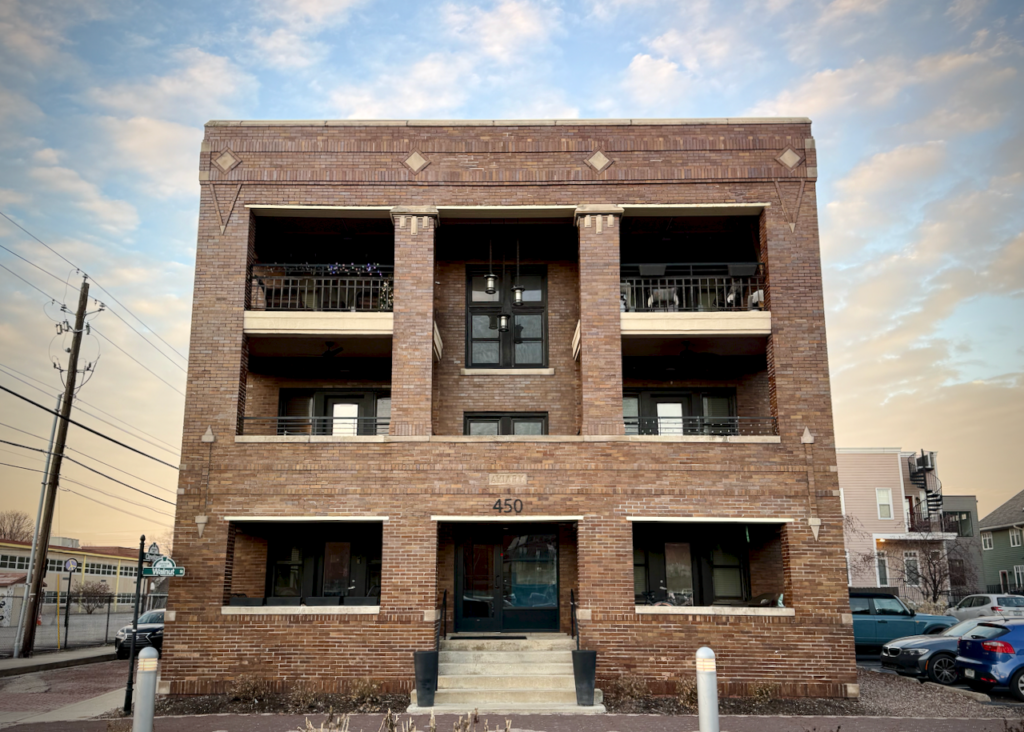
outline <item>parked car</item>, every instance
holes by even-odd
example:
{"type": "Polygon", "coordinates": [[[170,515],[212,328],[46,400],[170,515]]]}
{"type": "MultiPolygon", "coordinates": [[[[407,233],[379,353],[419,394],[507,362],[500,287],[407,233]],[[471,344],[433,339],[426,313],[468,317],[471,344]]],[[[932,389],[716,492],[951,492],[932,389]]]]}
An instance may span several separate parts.
{"type": "Polygon", "coordinates": [[[1006,621],[1000,617],[994,616],[983,618],[974,618],[960,622],[939,633],[931,635],[919,635],[896,639],[884,645],[881,650],[880,661],[883,668],[890,669],[901,675],[923,677],[940,684],[947,685],[955,683],[960,678],[955,666],[959,639],[981,623],[1001,624],[1006,621]]]}
{"type": "Polygon", "coordinates": [[[879,647],[894,639],[915,635],[928,635],[938,633],[955,624],[956,620],[948,616],[918,614],[903,603],[900,599],[889,593],[856,591],[850,593],[850,602],[853,619],[855,642],[857,646],[879,647]]]}
{"type": "Polygon", "coordinates": [[[956,667],[971,688],[986,693],[995,686],[1006,686],[1016,699],[1024,702],[1024,619],[1016,620],[1005,620],[1000,623],[982,623],[966,633],[959,641],[956,667]],[[1023,652],[1018,655],[1018,648],[1023,652]]]}
{"type": "MultiPolygon", "coordinates": [[[[138,629],[135,646],[137,655],[142,648],[152,646],[161,654],[164,628],[164,610],[163,608],[146,612],[138,618],[138,629]]],[[[130,654],[132,625],[130,624],[117,631],[115,638],[115,652],[118,659],[127,659],[130,654]]]]}
{"type": "Polygon", "coordinates": [[[1024,597],[1011,595],[997,594],[977,594],[966,597],[956,606],[947,610],[946,614],[962,620],[979,617],[995,616],[1024,618],[1024,597]]]}

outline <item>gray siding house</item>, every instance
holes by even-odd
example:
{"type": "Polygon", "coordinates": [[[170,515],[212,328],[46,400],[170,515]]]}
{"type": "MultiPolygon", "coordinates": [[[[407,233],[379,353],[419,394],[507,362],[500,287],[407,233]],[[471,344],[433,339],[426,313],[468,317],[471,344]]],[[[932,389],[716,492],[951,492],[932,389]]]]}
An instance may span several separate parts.
{"type": "Polygon", "coordinates": [[[1024,491],[1021,491],[980,521],[981,542],[985,581],[988,591],[1024,591],[1024,491]]]}

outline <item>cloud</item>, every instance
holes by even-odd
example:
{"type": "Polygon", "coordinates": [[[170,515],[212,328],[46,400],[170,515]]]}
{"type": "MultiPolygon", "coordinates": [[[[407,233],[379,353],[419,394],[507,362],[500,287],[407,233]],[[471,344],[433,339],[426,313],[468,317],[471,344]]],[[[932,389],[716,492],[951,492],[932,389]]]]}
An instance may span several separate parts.
{"type": "Polygon", "coordinates": [[[52,148],[44,148],[33,153],[33,160],[38,163],[45,165],[58,165],[63,154],[59,151],[52,148]]]}
{"type": "Polygon", "coordinates": [[[552,31],[557,29],[557,9],[524,0],[502,0],[490,11],[484,11],[478,7],[446,3],[441,9],[443,23],[454,37],[475,47],[481,53],[502,63],[509,63],[528,48],[535,53],[537,45],[545,43],[552,31]]]}
{"type": "Polygon", "coordinates": [[[409,67],[393,69],[364,84],[341,86],[330,95],[330,103],[344,117],[355,119],[419,118],[454,111],[468,99],[470,87],[476,84],[475,61],[468,55],[436,52],[429,55],[409,67]]]}
{"type": "Polygon", "coordinates": [[[952,19],[955,25],[962,29],[970,25],[973,21],[984,9],[988,4],[988,0],[954,0],[950,4],[945,14],[952,19]]]}
{"type": "Polygon", "coordinates": [[[103,195],[98,186],[85,180],[75,171],[68,168],[55,166],[53,167],[33,167],[28,170],[28,177],[43,186],[49,194],[58,193],[69,197],[73,205],[91,214],[101,227],[113,233],[122,233],[136,229],[139,220],[134,206],[125,201],[109,199],[103,195]]]}
{"type": "Polygon", "coordinates": [[[315,41],[308,37],[289,28],[281,27],[269,33],[257,30],[251,34],[250,39],[255,47],[253,58],[263,65],[284,69],[303,69],[321,62],[327,57],[329,49],[326,44],[315,41]]]}
{"type": "Polygon", "coordinates": [[[680,72],[678,64],[663,58],[655,58],[648,54],[636,54],[626,70],[623,86],[636,102],[646,107],[650,107],[666,103],[679,98],[688,90],[688,79],[680,72]]]}
{"type": "Polygon", "coordinates": [[[23,121],[35,119],[43,116],[42,110],[35,104],[23,95],[0,85],[0,121],[12,120],[23,121]]]}
{"type": "Polygon", "coordinates": [[[352,9],[366,3],[366,0],[261,0],[259,6],[264,14],[282,22],[291,27],[300,27],[334,25],[345,21],[352,9]]]}
{"type": "Polygon", "coordinates": [[[28,204],[32,198],[25,192],[4,188],[0,188],[0,206],[8,206],[28,204]]]}
{"type": "Polygon", "coordinates": [[[175,53],[174,58],[180,67],[164,76],[152,76],[141,82],[122,83],[104,87],[96,87],[87,92],[90,100],[111,110],[133,116],[173,119],[193,123],[217,117],[231,117],[241,104],[249,105],[257,90],[257,80],[242,70],[226,57],[214,55],[196,48],[191,48],[175,53]]]}
{"type": "Polygon", "coordinates": [[[147,179],[147,192],[160,198],[178,195],[195,195],[199,189],[196,160],[203,137],[203,129],[147,117],[135,117],[125,120],[105,116],[98,121],[117,151],[120,166],[134,171],[147,179]]]}
{"type": "Polygon", "coordinates": [[[254,48],[246,55],[253,63],[286,70],[298,70],[308,68],[324,61],[330,53],[330,45],[314,39],[321,33],[346,22],[352,10],[361,5],[366,4],[366,0],[261,0],[258,7],[265,24],[254,28],[247,38],[254,48]]]}
{"type": "Polygon", "coordinates": [[[593,16],[600,20],[605,21],[611,20],[624,10],[633,11],[643,8],[656,6],[660,0],[590,0],[590,11],[593,16]]]}

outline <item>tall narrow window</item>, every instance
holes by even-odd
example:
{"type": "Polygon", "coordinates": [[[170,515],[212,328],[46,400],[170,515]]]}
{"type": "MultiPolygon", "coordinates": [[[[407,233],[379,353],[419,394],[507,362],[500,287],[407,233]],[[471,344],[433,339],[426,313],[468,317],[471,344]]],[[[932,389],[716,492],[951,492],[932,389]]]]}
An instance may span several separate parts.
{"type": "Polygon", "coordinates": [[[878,587],[888,586],[889,582],[888,569],[888,564],[886,552],[882,551],[876,551],[878,587]]]}
{"type": "Polygon", "coordinates": [[[994,546],[993,541],[993,534],[990,532],[982,532],[981,536],[982,542],[982,546],[983,550],[992,550],[994,546]]]}
{"type": "Polygon", "coordinates": [[[467,290],[466,361],[469,368],[539,368],[547,365],[547,292],[546,267],[534,265],[522,268],[519,283],[523,288],[523,305],[512,307],[511,288],[514,283],[514,273],[507,270],[499,275],[497,289],[492,295],[486,292],[485,272],[469,269],[467,273],[467,290]],[[499,321],[502,314],[510,317],[507,330],[502,331],[499,321]]]}
{"type": "Polygon", "coordinates": [[[1015,548],[1021,546],[1022,542],[1022,533],[1020,529],[1016,528],[1011,528],[1009,531],[1009,538],[1010,546],[1015,548]]]}
{"type": "Polygon", "coordinates": [[[1016,588],[1020,588],[1024,587],[1024,565],[1014,565],[1014,576],[1016,588]]]}
{"type": "Polygon", "coordinates": [[[919,586],[921,578],[920,571],[919,557],[917,551],[905,551],[903,556],[904,560],[904,573],[907,584],[913,586],[919,586]]]}
{"type": "Polygon", "coordinates": [[[887,488],[876,488],[876,494],[878,517],[880,519],[893,519],[892,506],[892,500],[891,489],[887,488]]]}

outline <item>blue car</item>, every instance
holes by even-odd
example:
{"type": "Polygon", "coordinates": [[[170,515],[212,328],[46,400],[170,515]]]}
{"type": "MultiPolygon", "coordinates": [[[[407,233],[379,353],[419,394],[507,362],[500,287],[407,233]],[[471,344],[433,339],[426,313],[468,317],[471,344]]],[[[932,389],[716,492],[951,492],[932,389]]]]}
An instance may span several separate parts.
{"type": "Polygon", "coordinates": [[[1024,702],[1024,620],[1008,620],[1001,623],[981,623],[959,640],[956,666],[969,686],[978,691],[986,692],[995,686],[1007,686],[1015,698],[1024,702]]]}
{"type": "Polygon", "coordinates": [[[920,614],[909,608],[898,598],[889,593],[865,591],[850,591],[850,604],[853,620],[855,644],[859,647],[880,647],[897,638],[912,636],[937,634],[958,623],[955,617],[920,614]]]}

